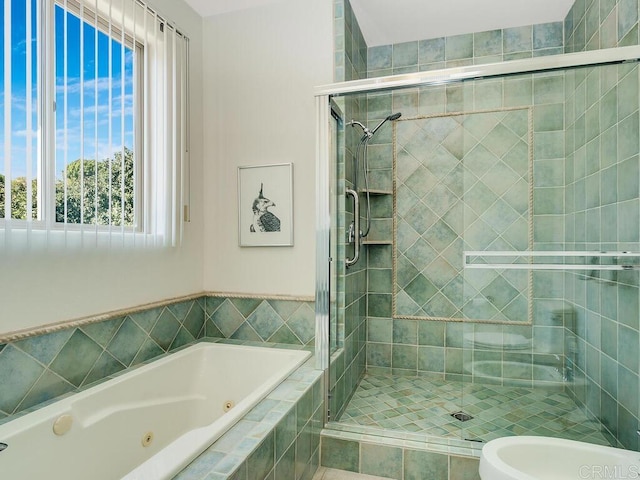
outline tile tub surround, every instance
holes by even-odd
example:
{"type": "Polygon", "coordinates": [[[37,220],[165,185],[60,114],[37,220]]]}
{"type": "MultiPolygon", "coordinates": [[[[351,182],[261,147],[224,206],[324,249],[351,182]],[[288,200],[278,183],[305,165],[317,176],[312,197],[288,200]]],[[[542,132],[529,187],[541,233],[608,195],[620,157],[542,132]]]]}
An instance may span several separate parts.
{"type": "Polygon", "coordinates": [[[194,299],[173,303],[163,306],[131,312],[124,316],[115,315],[106,320],[29,337],[0,345],[0,405],[0,418],[17,414],[61,395],[76,391],[126,369],[190,343],[204,336],[205,310],[205,296],[194,299]]]}
{"type": "Polygon", "coordinates": [[[379,476],[399,480],[478,480],[479,451],[474,452],[444,445],[431,445],[427,450],[424,443],[406,439],[400,440],[359,433],[334,431],[325,429],[321,435],[321,466],[341,470],[379,476]]]}
{"type": "Polygon", "coordinates": [[[232,297],[216,294],[195,296],[188,299],[150,308],[131,309],[125,314],[115,313],[99,321],[79,325],[61,329],[57,325],[54,331],[0,344],[0,383],[4,388],[0,389],[0,421],[62,395],[76,391],[119,372],[204,337],[225,338],[227,332],[230,338],[240,341],[265,341],[261,334],[278,343],[313,346],[313,330],[315,326],[313,302],[286,298],[232,297]]]}
{"type": "Polygon", "coordinates": [[[251,297],[233,296],[223,294],[207,295],[205,306],[206,319],[205,326],[205,337],[228,338],[246,341],[268,342],[310,346],[314,346],[315,330],[315,310],[314,301],[305,299],[274,298],[255,296],[251,297]]]}
{"type": "MultiPolygon", "coordinates": [[[[240,479],[244,480],[270,478],[288,480],[311,479],[319,463],[319,435],[324,419],[324,373],[315,369],[315,359],[311,357],[251,410],[243,418],[174,478],[182,480],[240,479]]],[[[310,347],[226,339],[201,339],[207,341],[265,347],[305,349],[310,347]]]]}
{"type": "MultiPolygon", "coordinates": [[[[324,373],[315,369],[315,359],[312,357],[266,397],[240,421],[175,477],[175,480],[220,480],[224,479],[243,480],[311,480],[319,465],[320,433],[324,419],[324,373]]],[[[224,343],[241,343],[245,345],[265,346],[259,342],[240,342],[232,340],[219,340],[224,343]]]]}

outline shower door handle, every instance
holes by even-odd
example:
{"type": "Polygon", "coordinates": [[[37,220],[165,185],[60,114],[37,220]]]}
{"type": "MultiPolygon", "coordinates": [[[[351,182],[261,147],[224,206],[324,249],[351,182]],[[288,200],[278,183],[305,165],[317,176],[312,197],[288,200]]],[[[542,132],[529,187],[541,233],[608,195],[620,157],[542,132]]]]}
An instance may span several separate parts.
{"type": "Polygon", "coordinates": [[[354,189],[346,188],[345,192],[346,196],[350,196],[353,198],[354,206],[354,221],[349,225],[348,240],[349,243],[354,242],[354,254],[351,259],[347,258],[345,260],[345,264],[347,268],[355,264],[359,260],[361,236],[360,227],[360,206],[358,194],[354,189]]]}

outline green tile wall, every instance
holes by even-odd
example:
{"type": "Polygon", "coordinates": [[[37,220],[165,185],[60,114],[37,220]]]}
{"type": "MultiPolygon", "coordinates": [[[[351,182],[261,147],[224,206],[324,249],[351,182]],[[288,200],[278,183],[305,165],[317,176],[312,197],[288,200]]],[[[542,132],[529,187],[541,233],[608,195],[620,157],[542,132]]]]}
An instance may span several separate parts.
{"type": "Polygon", "coordinates": [[[639,5],[637,0],[576,0],[564,21],[565,50],[567,53],[633,45],[638,45],[638,19],[639,5]]]}
{"type": "MultiPolygon", "coordinates": [[[[640,248],[639,195],[640,162],[638,156],[640,148],[638,123],[639,93],[639,70],[636,64],[576,70],[567,74],[567,98],[565,106],[567,125],[565,184],[565,229],[568,249],[596,251],[636,251],[640,248]]],[[[610,438],[619,445],[634,450],[639,450],[637,430],[640,425],[639,386],[640,359],[639,346],[639,277],[637,271],[606,272],[564,273],[564,287],[566,298],[576,313],[575,323],[567,327],[566,342],[574,377],[571,392],[576,402],[584,406],[592,417],[600,419],[610,438]]]]}
{"type": "Polygon", "coordinates": [[[427,38],[423,40],[396,44],[370,47],[367,52],[368,78],[469,65],[490,63],[564,53],[563,22],[549,23],[436,38],[427,38]]]}
{"type": "Polygon", "coordinates": [[[281,300],[254,298],[231,298],[223,296],[207,296],[206,301],[206,311],[205,334],[210,337],[228,338],[238,340],[247,340],[310,346],[314,346],[315,330],[315,321],[314,302],[308,301],[281,300]]]}
{"type": "MultiPolygon", "coordinates": [[[[346,269],[342,260],[337,261],[337,299],[338,309],[337,328],[331,340],[339,348],[331,357],[329,389],[330,395],[330,411],[333,418],[345,409],[347,400],[351,397],[364,371],[365,363],[366,311],[366,277],[367,255],[365,246],[361,253],[361,260],[353,267],[346,269]]],[[[335,21],[336,67],[335,74],[336,81],[366,78],[367,66],[367,48],[356,18],[348,0],[338,0],[334,3],[335,21]]],[[[337,218],[338,242],[338,260],[353,256],[353,246],[346,245],[346,234],[348,226],[353,221],[353,207],[351,201],[346,202],[344,193],[347,186],[353,188],[356,174],[354,158],[357,142],[363,132],[348,126],[339,133],[338,177],[338,213],[337,218]]],[[[363,118],[366,111],[365,96],[352,96],[337,100],[346,121],[363,118]]]]}
{"type": "Polygon", "coordinates": [[[367,64],[367,46],[354,13],[351,7],[349,0],[335,0],[334,3],[334,81],[346,81],[366,78],[367,64]]]}
{"type": "MultiPolygon", "coordinates": [[[[640,247],[639,150],[639,72],[636,64],[541,75],[477,81],[472,85],[433,88],[408,90],[369,97],[368,104],[377,106],[371,122],[398,110],[420,117],[455,111],[466,105],[532,106],[534,148],[533,247],[539,250],[637,251],[640,247]],[[486,95],[492,88],[497,94],[486,95]]],[[[600,420],[613,443],[638,450],[640,357],[638,353],[639,281],[637,272],[589,272],[585,274],[540,271],[533,274],[533,325],[527,326],[457,324],[393,318],[384,302],[385,292],[392,292],[391,246],[370,247],[369,290],[368,298],[367,369],[373,373],[415,374],[476,381],[465,366],[473,360],[494,359],[505,362],[515,354],[497,349],[473,349],[464,344],[468,334],[489,333],[495,336],[516,334],[531,341],[531,362],[560,368],[572,380],[571,391],[576,402],[586,408],[592,417],[600,420]]],[[[372,167],[390,174],[390,137],[382,136],[371,151],[372,167]]],[[[391,216],[386,199],[376,197],[374,212],[386,218],[391,216]]],[[[412,158],[403,154],[397,165],[399,175],[407,174],[412,158]]],[[[397,243],[416,241],[398,231],[397,243]]],[[[412,184],[422,186],[430,184],[423,179],[412,184]]],[[[532,378],[532,370],[521,379],[532,378]]],[[[398,203],[405,200],[398,194],[398,203]]]]}
{"type": "MultiPolygon", "coordinates": [[[[555,74],[526,75],[451,85],[400,90],[389,94],[370,94],[367,101],[370,124],[398,110],[404,114],[396,124],[396,205],[399,220],[396,235],[383,233],[396,241],[394,246],[369,246],[368,293],[367,369],[375,373],[416,374],[477,381],[490,381],[469,375],[472,360],[506,359],[511,353],[498,345],[515,334],[520,341],[529,342],[529,362],[562,368],[564,349],[562,334],[564,326],[561,273],[535,271],[529,284],[527,274],[486,270],[464,271],[464,280],[483,288],[466,288],[452,276],[432,276],[433,289],[424,283],[412,289],[412,282],[425,277],[429,264],[440,270],[449,264],[454,272],[461,272],[461,250],[496,249],[563,249],[564,95],[564,76],[555,74]],[[424,311],[401,311],[406,305],[416,305],[415,301],[402,303],[412,293],[418,298],[438,293],[452,305],[464,298],[470,299],[472,290],[492,297],[483,303],[502,306],[488,317],[467,315],[467,319],[502,321],[520,320],[521,325],[505,325],[468,322],[454,323],[436,320],[447,315],[432,315],[429,321],[417,319],[427,317],[424,311]],[[455,166],[464,151],[481,148],[490,151],[499,149],[505,160],[487,163],[474,175],[458,175],[455,166]],[[469,348],[475,334],[490,335],[497,340],[497,347],[469,348]],[[498,198],[505,202],[515,215],[504,229],[508,215],[503,212],[488,221],[498,198]],[[515,143],[492,142],[491,131],[504,128],[518,139],[515,143]],[[439,222],[454,232],[456,227],[468,226],[463,236],[435,235],[434,227],[439,222]],[[529,157],[526,146],[533,140],[532,156],[533,180],[529,180],[529,157]],[[436,161],[427,168],[420,158],[434,151],[436,161]],[[395,275],[400,289],[394,290],[393,249],[398,249],[395,275]],[[502,229],[490,238],[485,235],[501,225],[502,229]],[[453,121],[448,130],[439,120],[453,121]],[[528,222],[532,214],[534,229],[529,231],[528,222]],[[394,291],[398,291],[395,307],[391,301],[394,291]],[[495,177],[485,176],[494,165],[495,177]],[[460,140],[460,151],[454,140],[460,140]]],[[[373,140],[369,155],[371,170],[379,173],[371,178],[393,178],[393,129],[385,126],[373,140]]],[[[373,215],[393,221],[393,204],[390,196],[373,196],[373,215]]],[[[533,382],[533,369],[528,367],[517,380],[533,382]]],[[[457,306],[448,316],[462,318],[455,312],[465,311],[457,306]]],[[[502,379],[508,386],[510,378],[502,379]]]]}
{"type": "Polygon", "coordinates": [[[458,479],[479,480],[478,467],[480,462],[477,457],[448,452],[447,447],[437,450],[430,450],[416,442],[408,441],[396,441],[386,438],[381,438],[373,444],[372,438],[364,435],[341,432],[333,432],[325,431],[321,436],[321,466],[398,480],[449,480],[458,479]]]}
{"type": "MultiPolygon", "coordinates": [[[[526,271],[485,271],[464,269],[463,251],[502,250],[526,250],[532,248],[529,223],[533,185],[530,179],[532,155],[530,124],[532,112],[526,108],[485,111],[410,118],[396,122],[396,164],[394,179],[395,221],[393,287],[393,316],[398,318],[449,319],[518,322],[530,322],[530,274],[526,271]]],[[[387,278],[370,274],[370,282],[375,288],[378,278],[383,281],[387,278]]],[[[541,120],[540,128],[549,128],[548,124],[541,120]]],[[[550,198],[546,191],[540,198],[550,198]]],[[[541,106],[535,113],[545,112],[541,106]]]]}

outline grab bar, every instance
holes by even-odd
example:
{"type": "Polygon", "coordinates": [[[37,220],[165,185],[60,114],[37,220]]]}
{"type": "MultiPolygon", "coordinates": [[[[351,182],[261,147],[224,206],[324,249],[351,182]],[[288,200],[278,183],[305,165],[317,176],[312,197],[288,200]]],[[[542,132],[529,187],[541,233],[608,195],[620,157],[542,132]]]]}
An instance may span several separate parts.
{"type": "Polygon", "coordinates": [[[360,207],[358,193],[354,190],[346,187],[345,194],[352,197],[354,202],[354,221],[350,223],[348,234],[348,243],[354,243],[354,254],[351,259],[347,258],[345,260],[345,264],[347,268],[355,264],[359,260],[360,252],[360,242],[361,238],[360,225],[360,207]]]}

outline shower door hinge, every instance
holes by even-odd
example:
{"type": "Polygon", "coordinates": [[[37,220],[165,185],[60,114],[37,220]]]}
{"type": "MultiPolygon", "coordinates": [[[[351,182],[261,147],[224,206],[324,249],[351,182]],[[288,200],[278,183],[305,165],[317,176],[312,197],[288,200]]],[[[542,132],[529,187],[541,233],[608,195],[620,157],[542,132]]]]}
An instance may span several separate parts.
{"type": "Polygon", "coordinates": [[[190,222],[190,214],[189,207],[188,205],[184,205],[183,208],[183,218],[184,222],[190,222]]]}

